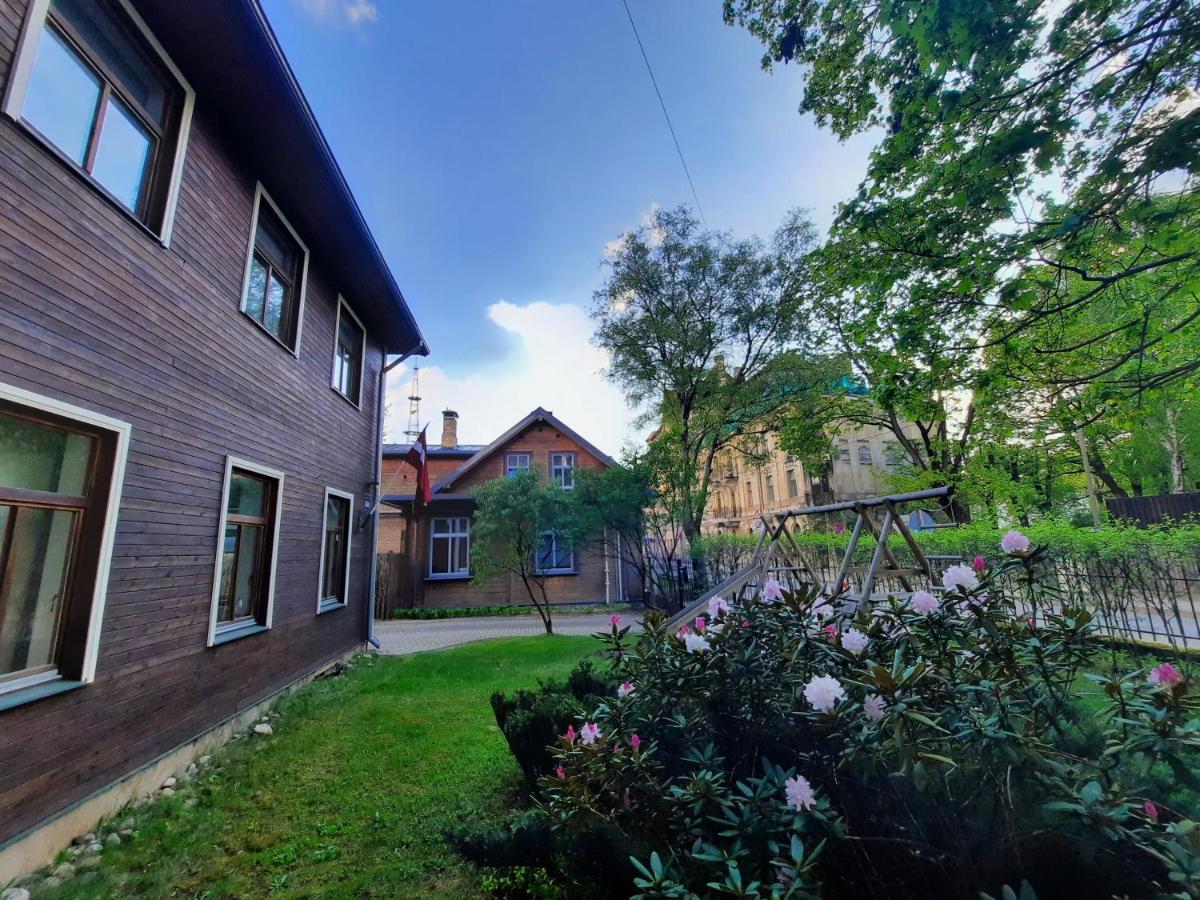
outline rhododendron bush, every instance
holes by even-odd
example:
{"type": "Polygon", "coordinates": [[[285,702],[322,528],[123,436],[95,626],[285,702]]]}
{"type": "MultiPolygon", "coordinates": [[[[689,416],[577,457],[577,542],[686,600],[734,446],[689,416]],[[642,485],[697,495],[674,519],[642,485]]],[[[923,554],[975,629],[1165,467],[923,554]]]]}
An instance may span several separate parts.
{"type": "Polygon", "coordinates": [[[540,806],[559,837],[603,825],[634,858],[628,893],[644,897],[976,897],[1010,891],[1046,897],[1200,896],[1200,840],[1192,823],[1200,745],[1196,696],[1185,674],[1171,662],[1117,676],[1097,674],[1110,651],[1094,638],[1091,614],[1053,602],[1054,583],[1042,577],[1043,551],[1006,534],[1003,556],[949,569],[943,582],[865,608],[770,582],[745,603],[710,603],[700,618],[677,630],[652,617],[639,637],[616,625],[603,638],[619,690],[583,716],[553,747],[554,767],[539,780],[540,806]],[[988,588],[1000,574],[1024,586],[1016,601],[988,588]]]}

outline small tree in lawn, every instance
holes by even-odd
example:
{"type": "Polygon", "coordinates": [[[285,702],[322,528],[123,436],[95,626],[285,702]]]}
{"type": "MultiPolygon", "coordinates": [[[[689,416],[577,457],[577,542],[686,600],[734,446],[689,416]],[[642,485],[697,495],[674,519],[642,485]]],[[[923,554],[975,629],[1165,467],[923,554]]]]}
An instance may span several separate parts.
{"type": "Polygon", "coordinates": [[[521,579],[532,604],[541,616],[547,634],[552,633],[552,620],[546,588],[547,569],[553,566],[537,558],[544,552],[545,535],[554,533],[561,540],[571,540],[573,532],[567,493],[557,485],[543,483],[536,471],[524,470],[509,478],[496,479],[480,486],[475,493],[477,507],[471,534],[471,557],[475,579],[482,583],[506,574],[521,579]]]}

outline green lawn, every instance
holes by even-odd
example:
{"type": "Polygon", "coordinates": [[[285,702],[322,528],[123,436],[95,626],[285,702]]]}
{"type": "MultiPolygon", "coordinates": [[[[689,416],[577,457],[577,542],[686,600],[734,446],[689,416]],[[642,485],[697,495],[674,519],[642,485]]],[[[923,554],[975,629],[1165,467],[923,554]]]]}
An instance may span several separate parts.
{"type": "Polygon", "coordinates": [[[272,737],[254,736],[233,741],[196,780],[173,796],[136,813],[136,836],[130,843],[105,850],[101,867],[39,897],[106,898],[127,897],[478,897],[478,876],[452,855],[442,839],[442,829],[466,821],[478,821],[500,814],[507,788],[517,785],[520,775],[496,726],[488,701],[491,692],[535,685],[537,679],[562,675],[598,645],[590,637],[538,637],[497,640],[403,658],[382,658],[360,664],[351,674],[315,683],[277,704],[272,737]]]}

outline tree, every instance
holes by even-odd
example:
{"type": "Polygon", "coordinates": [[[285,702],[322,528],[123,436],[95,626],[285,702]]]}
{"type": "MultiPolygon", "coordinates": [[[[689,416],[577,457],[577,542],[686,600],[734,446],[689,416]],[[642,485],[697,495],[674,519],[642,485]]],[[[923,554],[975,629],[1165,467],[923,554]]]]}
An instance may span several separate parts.
{"type": "Polygon", "coordinates": [[[649,225],[624,235],[616,245],[607,282],[594,296],[592,313],[596,326],[596,342],[611,355],[608,376],[626,390],[630,400],[646,409],[645,418],[660,424],[652,442],[652,466],[660,478],[659,499],[691,541],[699,536],[717,454],[746,434],[769,428],[788,391],[787,354],[804,336],[805,257],[815,242],[815,229],[802,213],[793,213],[769,245],[703,231],[686,207],[670,211],[656,211],[649,225]]]}
{"type": "Polygon", "coordinates": [[[495,479],[479,486],[475,493],[476,511],[471,533],[471,558],[474,577],[481,584],[504,575],[520,579],[532,604],[540,615],[547,634],[552,633],[551,607],[546,588],[548,534],[569,542],[576,538],[568,493],[556,484],[545,483],[535,470],[520,470],[512,477],[495,479]]]}
{"type": "MultiPolygon", "coordinates": [[[[742,24],[767,45],[763,65],[793,61],[806,69],[802,108],[841,137],[881,128],[883,136],[857,195],[841,207],[824,257],[839,284],[858,288],[871,300],[958,334],[957,346],[970,352],[980,338],[997,347],[1065,311],[1110,303],[1131,280],[1153,271],[1159,278],[1162,333],[1172,334],[1200,315],[1200,249],[1179,242],[1200,165],[1200,111],[1195,88],[1200,71],[1200,2],[1193,0],[1011,0],[896,3],[885,0],[724,0],[726,22],[742,24]],[[1093,246],[1118,233],[1120,252],[1091,253],[1093,246]]],[[[1070,372],[1082,386],[1158,343],[1135,316],[1111,319],[1105,358],[1070,372]]],[[[1129,394],[1168,384],[1200,370],[1200,358],[1192,357],[1160,370],[1153,380],[1135,379],[1115,386],[1129,394]]],[[[1044,347],[1045,355],[1075,352],[1066,344],[1044,347]]]]}

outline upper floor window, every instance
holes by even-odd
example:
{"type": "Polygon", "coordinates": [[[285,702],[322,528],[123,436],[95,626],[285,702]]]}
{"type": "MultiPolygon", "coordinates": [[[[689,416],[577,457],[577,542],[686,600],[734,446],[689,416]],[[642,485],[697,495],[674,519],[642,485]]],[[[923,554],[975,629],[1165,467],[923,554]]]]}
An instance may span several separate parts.
{"type": "Polygon", "coordinates": [[[50,0],[42,22],[31,21],[24,35],[5,111],[25,124],[87,179],[164,239],[168,240],[184,141],[191,115],[192,91],[141,24],[113,0],[50,0]]]}
{"type": "Polygon", "coordinates": [[[506,456],[506,478],[513,478],[521,471],[529,470],[531,467],[531,455],[528,453],[508,453],[506,456]]]}
{"type": "Polygon", "coordinates": [[[244,313],[288,349],[298,354],[299,336],[308,260],[308,250],[260,185],[256,191],[251,242],[249,248],[242,307],[244,313]]]}
{"type": "Polygon", "coordinates": [[[765,475],[765,481],[766,499],[769,501],[775,501],[774,476],[769,473],[765,475]]]}
{"type": "Polygon", "coordinates": [[[327,487],[325,494],[325,504],[322,542],[320,586],[318,596],[318,613],[346,605],[348,601],[349,573],[349,558],[351,538],[351,522],[353,495],[327,487]]]}
{"type": "Polygon", "coordinates": [[[362,377],[365,353],[365,332],[361,323],[346,303],[339,298],[334,353],[334,363],[332,387],[356,405],[360,405],[362,377]]]}
{"type": "Polygon", "coordinates": [[[107,565],[115,530],[118,499],[130,426],[0,385],[0,708],[28,699],[33,688],[44,692],[49,681],[65,686],[90,681],[94,674],[99,621],[107,585],[107,565]]]}
{"type": "Polygon", "coordinates": [[[873,465],[873,460],[871,448],[868,442],[864,441],[859,441],[857,446],[858,460],[860,464],[868,466],[873,465]]]}
{"type": "Polygon", "coordinates": [[[574,486],[575,455],[572,451],[567,453],[550,453],[550,481],[557,484],[566,490],[571,490],[574,486]]]}
{"type": "Polygon", "coordinates": [[[788,496],[793,499],[799,495],[799,488],[796,471],[794,467],[790,467],[786,469],[786,476],[788,496]]]}
{"type": "Polygon", "coordinates": [[[431,520],[430,578],[463,578],[470,576],[470,521],[468,517],[439,518],[431,520]]]}
{"type": "Polygon", "coordinates": [[[838,456],[839,461],[847,463],[851,461],[850,449],[848,443],[843,440],[839,440],[837,448],[838,456]]]}
{"type": "Polygon", "coordinates": [[[225,485],[225,499],[219,530],[220,542],[209,641],[211,645],[270,628],[279,533],[278,522],[281,509],[283,473],[229,457],[225,485]]]}

